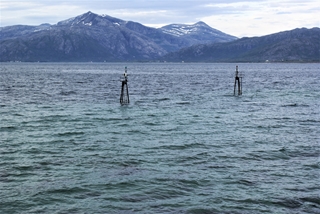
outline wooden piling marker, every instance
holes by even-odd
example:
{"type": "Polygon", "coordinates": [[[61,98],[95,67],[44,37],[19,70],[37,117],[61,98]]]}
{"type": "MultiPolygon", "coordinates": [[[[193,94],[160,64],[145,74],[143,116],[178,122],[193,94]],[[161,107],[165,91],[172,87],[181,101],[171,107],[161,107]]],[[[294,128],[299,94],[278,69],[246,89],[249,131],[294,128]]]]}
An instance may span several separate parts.
{"type": "Polygon", "coordinates": [[[238,66],[236,66],[235,78],[234,87],[234,95],[236,95],[236,89],[238,83],[238,95],[242,95],[242,77],[243,76],[239,75],[238,66]]]}
{"type": "Polygon", "coordinates": [[[125,104],[129,104],[130,100],[129,102],[129,95],[127,81],[128,83],[127,72],[127,67],[125,67],[125,73],[122,75],[124,76],[122,80],[121,79],[122,85],[120,99],[120,103],[121,105],[125,104]]]}

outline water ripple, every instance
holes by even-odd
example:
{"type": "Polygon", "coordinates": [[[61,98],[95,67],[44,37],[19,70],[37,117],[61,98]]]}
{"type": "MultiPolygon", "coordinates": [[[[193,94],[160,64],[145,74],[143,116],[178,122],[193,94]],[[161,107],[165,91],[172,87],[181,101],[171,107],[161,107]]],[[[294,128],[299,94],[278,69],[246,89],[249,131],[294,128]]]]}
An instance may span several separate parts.
{"type": "Polygon", "coordinates": [[[253,64],[239,64],[239,68],[246,73],[242,96],[233,96],[234,64],[202,64],[132,63],[128,65],[121,63],[4,63],[0,72],[1,83],[0,126],[0,213],[7,213],[304,213],[320,213],[319,180],[319,94],[318,83],[320,79],[317,64],[253,64]],[[126,65],[129,69],[129,90],[131,103],[125,107],[119,104],[120,75],[126,65]]]}

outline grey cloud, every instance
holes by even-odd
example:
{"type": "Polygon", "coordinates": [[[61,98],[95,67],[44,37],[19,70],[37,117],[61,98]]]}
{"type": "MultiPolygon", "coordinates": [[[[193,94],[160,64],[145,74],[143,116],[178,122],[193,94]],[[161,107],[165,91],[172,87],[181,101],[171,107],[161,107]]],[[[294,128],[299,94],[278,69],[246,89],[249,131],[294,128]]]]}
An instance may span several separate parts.
{"type": "MultiPolygon", "coordinates": [[[[299,10],[300,15],[304,13],[309,20],[305,20],[298,22],[291,19],[290,26],[299,27],[304,23],[314,23],[314,19],[310,18],[310,14],[318,14],[319,8],[317,0],[285,0],[281,1],[271,0],[54,0],[35,0],[23,1],[1,0],[1,18],[0,27],[5,26],[19,24],[26,24],[35,25],[45,23],[55,24],[62,20],[77,16],[88,11],[91,11],[98,14],[106,14],[123,20],[140,22],[145,25],[154,26],[160,26],[173,23],[192,23],[205,20],[215,24],[217,28],[231,29],[233,30],[237,28],[242,31],[244,27],[254,25],[253,31],[259,28],[261,29],[257,34],[261,34],[261,30],[266,30],[266,25],[284,14],[293,14],[290,9],[299,10]],[[244,26],[238,27],[235,23],[239,22],[239,17],[253,23],[248,23],[244,26]],[[267,17],[261,12],[266,9],[271,9],[275,12],[267,17]],[[251,22],[260,18],[261,22],[251,22]],[[250,17],[245,19],[242,17],[250,17]],[[298,6],[303,4],[303,7],[298,6]],[[3,5],[10,5],[7,7],[3,5]]],[[[278,28],[288,27],[288,23],[276,22],[273,26],[278,26],[278,28]]],[[[313,16],[318,18],[318,15],[313,16]]]]}

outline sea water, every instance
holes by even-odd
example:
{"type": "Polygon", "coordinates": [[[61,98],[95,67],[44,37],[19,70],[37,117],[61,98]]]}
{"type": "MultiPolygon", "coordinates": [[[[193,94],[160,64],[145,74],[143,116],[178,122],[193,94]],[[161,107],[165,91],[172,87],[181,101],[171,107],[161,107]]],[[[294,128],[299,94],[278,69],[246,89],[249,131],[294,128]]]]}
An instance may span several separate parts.
{"type": "Polygon", "coordinates": [[[320,64],[254,63],[240,64],[208,63],[0,63],[0,213],[320,213],[320,147],[320,64]],[[127,65],[130,105],[120,105],[121,79],[127,65]],[[242,75],[242,96],[234,96],[235,68],[237,64],[242,75]]]}

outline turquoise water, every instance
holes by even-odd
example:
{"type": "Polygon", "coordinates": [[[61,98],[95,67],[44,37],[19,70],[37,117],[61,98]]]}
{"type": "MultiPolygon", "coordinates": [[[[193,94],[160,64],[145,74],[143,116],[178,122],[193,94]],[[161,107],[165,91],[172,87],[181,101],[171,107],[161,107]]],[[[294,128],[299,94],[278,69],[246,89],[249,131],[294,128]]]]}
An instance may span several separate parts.
{"type": "Polygon", "coordinates": [[[320,121],[320,64],[243,64],[133,63],[1,63],[0,68],[0,213],[320,213],[320,188],[319,184],[320,152],[319,141],[320,121]],[[120,105],[121,77],[127,65],[130,105],[120,105]],[[236,64],[243,75],[243,96],[233,96],[234,73],[236,64]]]}

